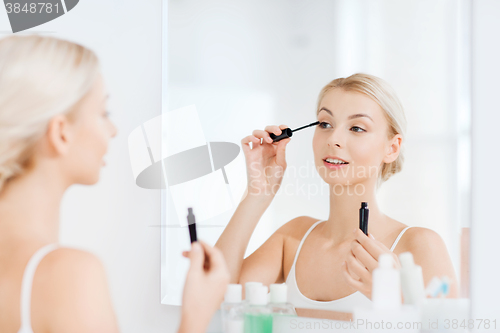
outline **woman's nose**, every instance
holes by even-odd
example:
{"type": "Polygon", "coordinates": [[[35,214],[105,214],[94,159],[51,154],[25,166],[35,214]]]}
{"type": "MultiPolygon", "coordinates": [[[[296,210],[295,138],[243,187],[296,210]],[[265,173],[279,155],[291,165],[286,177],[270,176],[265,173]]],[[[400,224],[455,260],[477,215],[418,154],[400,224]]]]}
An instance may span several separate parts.
{"type": "Polygon", "coordinates": [[[329,137],[328,138],[327,142],[329,146],[335,146],[340,148],[344,146],[344,140],[343,136],[341,132],[341,128],[337,127],[338,128],[333,129],[329,137]]]}

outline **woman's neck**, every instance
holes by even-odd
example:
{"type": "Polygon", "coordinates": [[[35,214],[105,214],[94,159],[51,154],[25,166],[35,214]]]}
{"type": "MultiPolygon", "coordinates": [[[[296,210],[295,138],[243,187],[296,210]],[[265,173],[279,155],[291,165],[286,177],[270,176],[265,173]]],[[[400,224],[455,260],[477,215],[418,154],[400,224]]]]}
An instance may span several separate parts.
{"type": "Polygon", "coordinates": [[[336,245],[354,239],[353,230],[359,227],[359,210],[361,206],[361,202],[367,202],[369,210],[369,229],[382,224],[386,221],[386,217],[379,209],[376,199],[375,184],[373,180],[369,180],[363,183],[359,183],[355,186],[351,185],[340,186],[338,185],[334,186],[330,185],[330,210],[328,219],[323,227],[322,234],[329,239],[336,245]]]}
{"type": "Polygon", "coordinates": [[[27,173],[15,178],[8,182],[0,194],[0,243],[8,243],[26,240],[31,242],[35,241],[41,243],[54,243],[58,242],[59,232],[59,217],[60,203],[67,187],[61,176],[49,168],[35,168],[27,173]]]}

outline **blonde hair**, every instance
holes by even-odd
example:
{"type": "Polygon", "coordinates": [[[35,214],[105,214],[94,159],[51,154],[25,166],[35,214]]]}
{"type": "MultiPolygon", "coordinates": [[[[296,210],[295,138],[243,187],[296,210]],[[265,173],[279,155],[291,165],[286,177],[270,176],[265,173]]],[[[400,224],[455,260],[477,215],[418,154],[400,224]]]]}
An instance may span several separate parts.
{"type": "MultiPolygon", "coordinates": [[[[391,139],[394,135],[399,134],[403,137],[403,142],[406,135],[406,125],[407,123],[403,107],[395,92],[389,84],[383,80],[375,76],[362,73],[357,73],[345,78],[339,78],[332,81],[325,86],[320,92],[317,103],[317,112],[318,114],[321,102],[327,92],[335,88],[340,88],[346,91],[353,91],[361,93],[373,99],[384,111],[389,125],[388,138],[391,139]]],[[[398,158],[389,164],[385,162],[378,177],[377,186],[389,179],[393,175],[401,171],[404,160],[404,146],[402,143],[398,158]]]]}
{"type": "Polygon", "coordinates": [[[59,114],[72,114],[76,105],[89,92],[99,73],[99,66],[97,57],[92,51],[80,45],[56,38],[33,35],[31,36],[12,36],[0,40],[0,192],[7,181],[21,174],[33,164],[32,159],[36,143],[41,139],[46,132],[50,119],[59,114]]]}

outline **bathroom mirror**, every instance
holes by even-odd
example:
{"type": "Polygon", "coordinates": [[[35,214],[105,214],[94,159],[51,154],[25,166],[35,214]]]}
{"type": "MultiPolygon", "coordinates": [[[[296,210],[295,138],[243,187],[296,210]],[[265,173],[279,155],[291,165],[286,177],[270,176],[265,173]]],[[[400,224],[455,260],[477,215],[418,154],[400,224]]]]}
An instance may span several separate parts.
{"type": "MultiPolygon", "coordinates": [[[[163,106],[161,124],[162,128],[163,176],[166,180],[162,187],[162,304],[180,305],[183,285],[189,263],[180,253],[190,247],[186,223],[187,207],[193,207],[197,219],[198,237],[214,245],[230,219],[245,189],[246,173],[243,153],[239,147],[242,138],[270,124],[284,124],[294,128],[316,121],[315,107],[318,94],[322,87],[333,79],[363,72],[381,77],[394,87],[404,106],[408,123],[405,164],[402,171],[382,185],[378,193],[378,202],[385,214],[410,226],[428,227],[439,233],[446,243],[460,283],[461,297],[468,297],[468,233],[470,222],[470,77],[469,9],[467,1],[443,0],[392,0],[364,1],[360,0],[290,1],[172,0],[164,2],[163,106]]],[[[313,128],[297,132],[287,148],[287,162],[296,172],[287,172],[280,191],[256,228],[246,252],[247,256],[260,246],[275,230],[293,218],[303,215],[324,219],[329,214],[328,189],[315,170],[312,147],[313,128]]]]}

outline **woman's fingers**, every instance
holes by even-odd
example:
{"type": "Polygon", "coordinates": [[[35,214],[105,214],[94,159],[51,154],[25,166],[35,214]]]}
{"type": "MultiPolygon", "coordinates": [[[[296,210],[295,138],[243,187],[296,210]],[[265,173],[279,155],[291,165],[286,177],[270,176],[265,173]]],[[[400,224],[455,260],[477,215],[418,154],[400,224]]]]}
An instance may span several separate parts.
{"type": "Polygon", "coordinates": [[[247,145],[251,142],[255,144],[258,143],[260,143],[260,139],[254,136],[254,135],[250,135],[245,137],[241,140],[242,145],[247,145]]]}
{"type": "Polygon", "coordinates": [[[266,126],[264,130],[257,129],[252,132],[252,135],[245,137],[241,140],[241,144],[244,146],[244,150],[249,148],[249,144],[251,141],[253,145],[258,144],[267,143],[272,144],[273,140],[270,135],[270,132],[278,136],[282,133],[282,129],[288,128],[289,127],[283,124],[279,126],[273,125],[266,126]],[[262,138],[262,143],[261,141],[262,138]]]}
{"type": "Polygon", "coordinates": [[[252,135],[258,138],[262,138],[265,142],[270,143],[274,142],[273,141],[268,132],[264,130],[254,130],[252,133],[252,135]]]}
{"type": "Polygon", "coordinates": [[[205,258],[205,254],[204,250],[201,245],[197,242],[193,242],[191,245],[191,252],[190,250],[188,256],[191,261],[190,266],[190,270],[194,269],[196,270],[203,269],[204,262],[205,258]]]}
{"type": "Polygon", "coordinates": [[[201,244],[207,255],[208,260],[210,265],[210,269],[217,269],[226,266],[224,258],[222,252],[218,249],[209,245],[203,241],[199,240],[198,242],[201,244]]]}
{"type": "Polygon", "coordinates": [[[364,287],[362,282],[354,279],[350,274],[347,267],[347,264],[344,263],[342,266],[342,273],[347,283],[353,287],[358,290],[362,290],[363,286],[364,287]]]}
{"type": "Polygon", "coordinates": [[[280,135],[282,132],[280,127],[275,125],[270,125],[265,127],[265,131],[272,133],[276,135],[280,135]]]}
{"type": "Polygon", "coordinates": [[[373,271],[378,265],[378,261],[370,254],[367,251],[360,243],[355,240],[351,243],[351,251],[352,253],[359,261],[362,264],[367,268],[369,272],[373,272],[373,271]]]}
{"type": "Polygon", "coordinates": [[[286,138],[279,141],[277,148],[276,155],[276,163],[284,169],[286,168],[286,159],[285,155],[286,150],[286,146],[291,139],[290,138],[286,138]]]}
{"type": "Polygon", "coordinates": [[[353,279],[360,281],[359,280],[361,279],[359,275],[356,274],[352,268],[352,265],[347,264],[349,261],[353,259],[347,258],[346,257],[345,264],[346,262],[347,266],[347,270],[353,279]]]}
{"type": "Polygon", "coordinates": [[[356,239],[366,250],[374,259],[378,261],[379,256],[384,253],[388,253],[378,245],[375,241],[364,234],[361,230],[362,229],[357,229],[355,233],[355,237],[356,239]]]}
{"type": "Polygon", "coordinates": [[[352,255],[351,255],[347,257],[346,262],[348,269],[348,270],[351,274],[352,277],[358,280],[361,279],[362,282],[369,282],[371,279],[371,274],[364,265],[363,265],[352,255]]]}
{"type": "Polygon", "coordinates": [[[252,135],[250,135],[248,136],[243,138],[241,141],[242,148],[245,154],[247,154],[258,145],[260,145],[261,144],[260,139],[259,139],[252,135]],[[252,146],[250,146],[250,143],[252,143],[252,146]]]}

